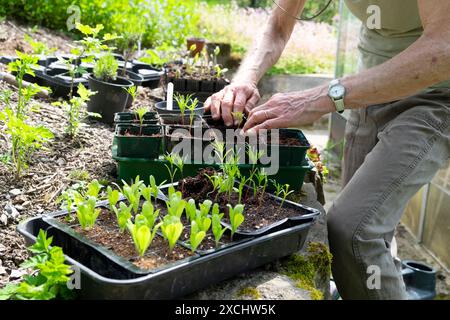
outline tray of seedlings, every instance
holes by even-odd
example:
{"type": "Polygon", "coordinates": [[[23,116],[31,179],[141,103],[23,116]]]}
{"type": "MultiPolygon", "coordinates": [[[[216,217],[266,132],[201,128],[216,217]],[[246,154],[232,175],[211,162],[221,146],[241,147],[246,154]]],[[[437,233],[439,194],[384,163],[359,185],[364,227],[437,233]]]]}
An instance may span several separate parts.
{"type": "Polygon", "coordinates": [[[228,79],[226,79],[225,74],[228,70],[218,63],[218,58],[220,51],[218,46],[213,50],[209,52],[205,49],[198,51],[194,44],[189,53],[185,59],[170,63],[165,66],[165,74],[164,81],[166,84],[170,82],[174,83],[174,91],[182,95],[192,94],[198,99],[203,102],[211,95],[223,89],[226,85],[230,83],[228,79]]]}
{"type": "Polygon", "coordinates": [[[221,172],[207,169],[192,180],[188,178],[165,185],[158,184],[152,175],[145,183],[138,177],[131,183],[104,188],[96,179],[88,184],[84,191],[69,190],[63,193],[64,210],[26,221],[17,228],[29,243],[34,241],[39,229],[45,229],[53,238],[53,243],[63,248],[68,262],[78,267],[82,274],[80,297],[85,298],[113,298],[146,299],[177,298],[279,258],[287,256],[302,248],[309,229],[319,214],[317,210],[292,203],[284,199],[266,194],[260,185],[255,199],[253,188],[235,179],[239,175],[237,167],[221,172]],[[206,192],[201,200],[196,194],[191,194],[187,188],[201,182],[207,185],[218,177],[224,181],[219,188],[223,192],[206,192]],[[270,211],[283,222],[287,215],[301,217],[295,224],[281,223],[267,217],[264,213],[270,211]],[[259,213],[263,218],[263,225],[254,219],[259,213]]]}

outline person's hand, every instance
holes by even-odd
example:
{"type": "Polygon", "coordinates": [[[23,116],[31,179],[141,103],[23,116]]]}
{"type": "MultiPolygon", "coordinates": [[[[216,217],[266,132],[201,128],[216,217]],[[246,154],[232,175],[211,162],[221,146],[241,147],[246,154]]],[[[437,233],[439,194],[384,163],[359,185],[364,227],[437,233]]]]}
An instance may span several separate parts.
{"type": "Polygon", "coordinates": [[[237,83],[232,83],[219,92],[214,94],[205,101],[205,109],[211,111],[213,119],[217,120],[222,118],[226,126],[230,126],[239,124],[239,120],[233,119],[232,112],[242,112],[249,113],[256,105],[260,99],[260,95],[256,86],[256,85],[246,82],[237,83]]]}
{"type": "Polygon", "coordinates": [[[280,93],[273,96],[265,103],[251,110],[248,118],[243,130],[249,134],[257,133],[261,129],[271,129],[284,128],[299,127],[303,125],[310,124],[317,120],[322,116],[327,113],[335,111],[335,107],[333,103],[326,93],[326,88],[321,87],[301,92],[289,93],[280,93]]]}

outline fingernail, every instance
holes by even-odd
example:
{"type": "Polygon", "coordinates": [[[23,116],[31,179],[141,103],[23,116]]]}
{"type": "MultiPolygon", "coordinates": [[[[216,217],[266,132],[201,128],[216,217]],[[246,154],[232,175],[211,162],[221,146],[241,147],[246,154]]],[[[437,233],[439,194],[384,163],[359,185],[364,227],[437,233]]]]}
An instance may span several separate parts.
{"type": "Polygon", "coordinates": [[[256,131],[254,129],[250,129],[245,132],[247,136],[248,135],[256,135],[256,131]]]}
{"type": "Polygon", "coordinates": [[[228,127],[230,127],[232,124],[232,122],[228,121],[224,123],[226,124],[225,125],[228,127]]]}

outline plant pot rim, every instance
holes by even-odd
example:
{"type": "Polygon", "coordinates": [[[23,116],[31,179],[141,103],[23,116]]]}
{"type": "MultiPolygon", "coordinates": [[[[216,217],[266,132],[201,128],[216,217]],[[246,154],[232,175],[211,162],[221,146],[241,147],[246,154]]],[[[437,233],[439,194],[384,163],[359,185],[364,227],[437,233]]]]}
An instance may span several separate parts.
{"type": "Polygon", "coordinates": [[[130,87],[134,86],[134,83],[128,79],[125,78],[120,76],[117,76],[115,82],[120,81],[124,82],[126,83],[118,84],[120,83],[108,82],[102,81],[98,79],[97,79],[92,73],[88,75],[88,79],[102,84],[117,87],[130,87]]]}

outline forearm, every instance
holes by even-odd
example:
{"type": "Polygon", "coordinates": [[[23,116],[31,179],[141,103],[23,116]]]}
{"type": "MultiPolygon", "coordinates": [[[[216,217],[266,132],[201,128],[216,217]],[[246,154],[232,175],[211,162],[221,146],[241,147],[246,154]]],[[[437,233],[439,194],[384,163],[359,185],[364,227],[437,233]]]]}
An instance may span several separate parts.
{"type": "Polygon", "coordinates": [[[350,76],[341,81],[348,91],[345,100],[346,108],[359,108],[371,105],[384,103],[401,99],[412,95],[434,84],[447,80],[450,76],[450,46],[449,42],[441,37],[436,37],[428,35],[423,35],[420,39],[403,52],[387,62],[379,66],[362,72],[356,75],[350,76]]]}
{"type": "MultiPolygon", "coordinates": [[[[272,13],[263,33],[256,42],[255,45],[244,60],[234,78],[235,81],[249,82],[256,85],[263,76],[267,70],[271,68],[279,59],[290,37],[296,22],[295,19],[289,16],[278,7],[274,7],[272,13]]],[[[296,1],[288,0],[279,1],[281,6],[295,16],[302,11],[306,0],[298,0],[296,1]]]]}

